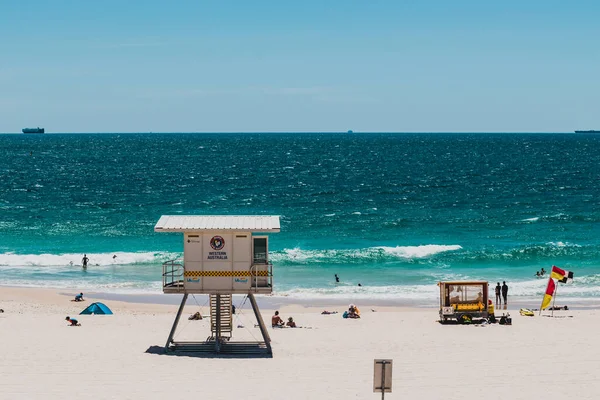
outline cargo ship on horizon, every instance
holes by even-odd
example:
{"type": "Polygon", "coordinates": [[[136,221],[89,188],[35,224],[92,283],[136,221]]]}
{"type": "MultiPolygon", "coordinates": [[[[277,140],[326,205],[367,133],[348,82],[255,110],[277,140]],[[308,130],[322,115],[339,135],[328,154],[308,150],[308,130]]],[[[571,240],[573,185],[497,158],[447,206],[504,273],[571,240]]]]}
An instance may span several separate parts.
{"type": "Polygon", "coordinates": [[[44,134],[46,129],[37,127],[38,128],[24,128],[22,129],[22,133],[27,134],[44,134]]]}

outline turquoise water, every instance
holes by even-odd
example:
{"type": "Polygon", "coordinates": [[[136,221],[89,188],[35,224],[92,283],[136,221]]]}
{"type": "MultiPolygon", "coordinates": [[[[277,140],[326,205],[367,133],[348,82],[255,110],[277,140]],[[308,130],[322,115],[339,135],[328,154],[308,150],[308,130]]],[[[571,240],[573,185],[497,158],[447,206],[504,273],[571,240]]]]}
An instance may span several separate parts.
{"type": "Polygon", "coordinates": [[[588,299],[600,295],[600,136],[565,134],[260,134],[92,134],[0,135],[0,284],[49,287],[129,293],[160,292],[161,262],[182,255],[182,235],[153,233],[153,226],[162,214],[280,214],[282,230],[270,238],[276,294],[298,297],[361,297],[423,301],[436,297],[436,281],[446,279],[468,279],[507,280],[511,296],[542,296],[546,281],[532,277],[539,268],[550,269],[553,264],[575,272],[574,284],[560,288],[561,296],[588,299]],[[92,265],[86,273],[76,266],[86,252],[92,265]],[[335,272],[342,278],[339,285],[333,284],[335,272]]]}

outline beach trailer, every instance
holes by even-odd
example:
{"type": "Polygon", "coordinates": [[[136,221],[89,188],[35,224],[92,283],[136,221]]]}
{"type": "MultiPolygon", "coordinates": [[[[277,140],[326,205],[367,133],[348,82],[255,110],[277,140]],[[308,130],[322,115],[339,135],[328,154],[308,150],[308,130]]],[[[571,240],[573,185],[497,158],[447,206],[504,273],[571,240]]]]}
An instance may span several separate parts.
{"type": "Polygon", "coordinates": [[[166,350],[205,351],[213,351],[218,353],[253,352],[265,352],[272,354],[269,335],[255,299],[254,294],[271,294],[273,287],[272,264],[269,259],[268,245],[269,241],[267,234],[280,232],[279,216],[201,216],[163,215],[154,227],[155,232],[176,232],[183,233],[183,260],[174,260],[163,263],[163,292],[167,294],[184,294],[165,347],[166,350]],[[175,342],[173,337],[189,294],[209,294],[210,300],[211,336],[204,342],[175,342]],[[233,325],[232,294],[248,295],[264,341],[256,342],[231,342],[233,325]]]}
{"type": "Polygon", "coordinates": [[[440,308],[439,312],[440,318],[440,322],[445,323],[451,320],[455,320],[460,323],[469,323],[475,318],[488,318],[490,314],[488,309],[489,305],[488,300],[488,281],[442,281],[438,283],[440,294],[440,308]]]}

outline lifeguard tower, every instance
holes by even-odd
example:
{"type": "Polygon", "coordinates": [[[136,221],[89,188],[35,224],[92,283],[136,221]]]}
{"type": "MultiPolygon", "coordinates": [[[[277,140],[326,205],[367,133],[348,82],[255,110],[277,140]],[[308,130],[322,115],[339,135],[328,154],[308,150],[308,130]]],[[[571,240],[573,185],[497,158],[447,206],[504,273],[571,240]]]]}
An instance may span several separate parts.
{"type": "Polygon", "coordinates": [[[165,347],[166,350],[204,351],[225,352],[246,352],[265,351],[272,355],[269,335],[257,305],[254,294],[272,294],[272,266],[268,256],[268,237],[265,233],[280,232],[279,216],[181,216],[163,215],[153,229],[157,232],[183,232],[183,260],[168,261],[163,264],[163,292],[170,294],[184,294],[165,347]],[[211,335],[205,342],[177,342],[173,340],[174,335],[189,294],[209,294],[210,300],[211,335]],[[233,327],[232,310],[232,294],[248,295],[263,338],[263,342],[230,342],[233,327]]]}

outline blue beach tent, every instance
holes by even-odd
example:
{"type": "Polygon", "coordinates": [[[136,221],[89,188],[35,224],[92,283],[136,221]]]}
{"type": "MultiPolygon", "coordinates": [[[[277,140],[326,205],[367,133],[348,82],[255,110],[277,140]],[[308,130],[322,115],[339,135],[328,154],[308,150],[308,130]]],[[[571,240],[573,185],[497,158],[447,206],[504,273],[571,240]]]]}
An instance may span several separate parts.
{"type": "Polygon", "coordinates": [[[92,314],[99,315],[111,315],[113,314],[111,310],[104,304],[99,302],[96,302],[91,304],[79,314],[82,315],[88,315],[92,314]]]}

